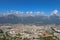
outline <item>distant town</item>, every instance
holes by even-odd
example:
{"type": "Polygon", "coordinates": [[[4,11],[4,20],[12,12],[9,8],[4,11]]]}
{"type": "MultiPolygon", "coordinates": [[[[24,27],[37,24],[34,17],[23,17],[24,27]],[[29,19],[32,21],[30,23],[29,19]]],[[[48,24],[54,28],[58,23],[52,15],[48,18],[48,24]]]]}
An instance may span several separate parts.
{"type": "Polygon", "coordinates": [[[6,24],[4,25],[0,25],[0,40],[60,40],[60,25],[41,25],[41,26],[29,24],[27,25],[28,24],[23,25],[25,24],[12,24],[14,25],[10,24],[8,25],[6,24]]]}

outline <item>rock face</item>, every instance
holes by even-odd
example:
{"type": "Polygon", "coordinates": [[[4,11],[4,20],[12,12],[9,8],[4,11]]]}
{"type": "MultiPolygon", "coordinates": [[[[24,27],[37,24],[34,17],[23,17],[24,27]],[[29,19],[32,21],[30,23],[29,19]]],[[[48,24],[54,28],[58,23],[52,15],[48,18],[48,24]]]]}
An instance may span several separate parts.
{"type": "Polygon", "coordinates": [[[20,14],[20,16],[13,14],[8,14],[10,15],[0,16],[0,21],[1,25],[3,23],[14,23],[12,24],[18,23],[22,23],[29,24],[27,23],[38,24],[60,24],[60,16],[56,15],[45,16],[45,15],[33,16],[23,16],[25,15],[21,16],[20,14]]]}

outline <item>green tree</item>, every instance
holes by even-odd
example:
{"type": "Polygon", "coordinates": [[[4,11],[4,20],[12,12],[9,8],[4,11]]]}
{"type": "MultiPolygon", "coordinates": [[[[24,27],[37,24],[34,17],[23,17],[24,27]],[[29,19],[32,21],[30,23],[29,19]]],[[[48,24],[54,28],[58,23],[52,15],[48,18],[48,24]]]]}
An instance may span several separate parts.
{"type": "Polygon", "coordinates": [[[24,38],[23,40],[30,40],[28,38],[24,38]]]}
{"type": "Polygon", "coordinates": [[[3,30],[0,29],[0,33],[4,33],[3,30]]]}
{"type": "Polygon", "coordinates": [[[43,40],[43,37],[41,35],[37,35],[39,36],[39,40],[43,40]]]}
{"type": "Polygon", "coordinates": [[[44,37],[44,40],[54,40],[52,36],[47,36],[49,37],[44,37]]]}

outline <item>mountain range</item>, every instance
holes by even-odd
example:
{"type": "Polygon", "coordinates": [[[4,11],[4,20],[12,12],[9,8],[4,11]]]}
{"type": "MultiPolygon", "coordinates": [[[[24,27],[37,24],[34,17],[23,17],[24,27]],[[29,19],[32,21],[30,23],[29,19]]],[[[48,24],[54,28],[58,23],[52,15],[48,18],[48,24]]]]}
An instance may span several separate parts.
{"type": "Polygon", "coordinates": [[[16,14],[10,14],[6,15],[8,14],[4,15],[3,14],[1,15],[0,16],[0,24],[4,24],[9,23],[15,24],[19,23],[24,24],[37,24],[41,25],[42,23],[42,25],[47,24],[60,24],[60,16],[59,16],[55,14],[49,16],[43,15],[32,15],[28,14],[30,15],[24,14],[26,15],[16,14]]]}

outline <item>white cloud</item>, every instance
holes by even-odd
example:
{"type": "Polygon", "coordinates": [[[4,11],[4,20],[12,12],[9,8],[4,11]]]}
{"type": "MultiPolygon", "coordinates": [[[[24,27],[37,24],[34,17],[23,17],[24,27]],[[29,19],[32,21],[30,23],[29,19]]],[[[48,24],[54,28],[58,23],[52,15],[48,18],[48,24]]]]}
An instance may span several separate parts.
{"type": "Polygon", "coordinates": [[[28,10],[26,13],[27,14],[29,14],[28,10]]]}
{"type": "Polygon", "coordinates": [[[36,11],[38,12],[34,12],[34,15],[38,16],[39,14],[40,16],[40,11],[36,11]]]}
{"type": "Polygon", "coordinates": [[[33,16],[33,12],[31,10],[29,13],[30,16],[33,16]]]}
{"type": "Polygon", "coordinates": [[[32,14],[34,12],[31,11],[28,13],[32,14]]]}
{"type": "Polygon", "coordinates": [[[40,14],[39,10],[37,13],[38,14],[40,14]]]}
{"type": "Polygon", "coordinates": [[[14,12],[17,14],[20,12],[18,11],[14,12]]]}
{"type": "Polygon", "coordinates": [[[58,12],[58,10],[54,10],[51,15],[57,14],[58,12]]]}

